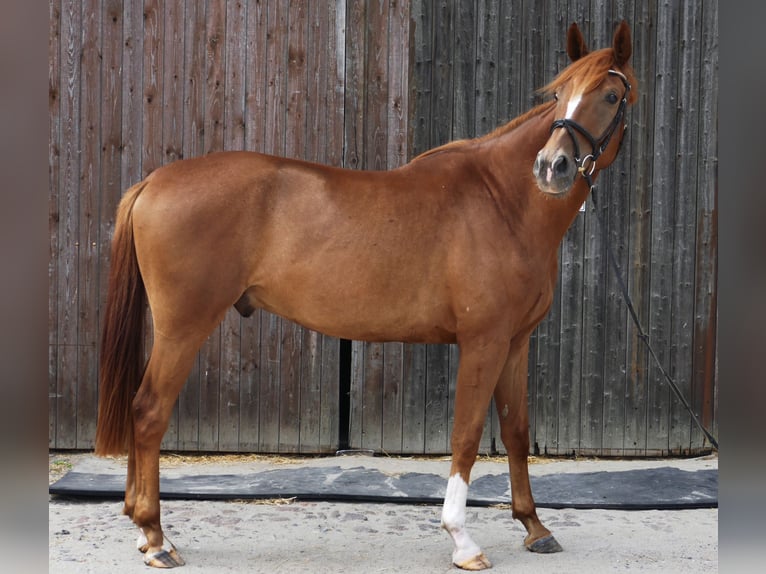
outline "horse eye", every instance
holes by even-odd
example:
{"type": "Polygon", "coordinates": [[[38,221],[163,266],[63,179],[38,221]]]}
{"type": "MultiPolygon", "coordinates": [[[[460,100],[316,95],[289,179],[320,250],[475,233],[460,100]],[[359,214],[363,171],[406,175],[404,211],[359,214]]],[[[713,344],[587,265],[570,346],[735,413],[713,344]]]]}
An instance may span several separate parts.
{"type": "Polygon", "coordinates": [[[554,91],[553,97],[555,101],[558,101],[558,94],[555,92],[554,91]]]}
{"type": "Polygon", "coordinates": [[[610,104],[614,104],[618,102],[618,97],[614,92],[610,92],[606,97],[606,101],[610,104]]]}

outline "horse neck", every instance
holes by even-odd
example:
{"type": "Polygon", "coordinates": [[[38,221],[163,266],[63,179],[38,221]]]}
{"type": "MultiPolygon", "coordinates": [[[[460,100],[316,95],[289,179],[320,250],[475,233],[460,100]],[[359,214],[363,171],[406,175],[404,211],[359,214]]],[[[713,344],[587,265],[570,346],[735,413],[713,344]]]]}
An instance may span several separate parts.
{"type": "Polygon", "coordinates": [[[552,252],[556,252],[566,232],[576,217],[580,207],[587,197],[589,189],[583,178],[578,177],[570,190],[562,197],[548,196],[538,188],[532,170],[537,153],[545,144],[550,136],[550,127],[553,120],[553,106],[532,114],[513,129],[486,140],[477,159],[484,167],[488,182],[504,216],[511,226],[531,231],[539,230],[533,235],[539,249],[541,240],[552,252]],[[538,233],[543,228],[546,233],[538,233]]]}

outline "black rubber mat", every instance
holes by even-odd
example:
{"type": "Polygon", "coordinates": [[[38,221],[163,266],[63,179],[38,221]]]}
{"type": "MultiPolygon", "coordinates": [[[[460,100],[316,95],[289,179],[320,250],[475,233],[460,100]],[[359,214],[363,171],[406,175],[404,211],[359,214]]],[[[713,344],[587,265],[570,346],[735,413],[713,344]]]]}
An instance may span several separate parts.
{"type": "MultiPolygon", "coordinates": [[[[440,475],[413,472],[394,475],[363,467],[346,468],[336,467],[294,467],[247,474],[190,475],[161,479],[160,489],[162,499],[206,499],[213,500],[287,498],[307,500],[358,501],[441,504],[446,488],[446,478],[440,475]]],[[[563,473],[530,477],[537,507],[546,508],[617,509],[627,510],[713,508],[718,507],[718,470],[685,471],[669,467],[636,470],[580,473],[563,473]]],[[[48,488],[51,494],[73,497],[122,498],[124,493],[125,475],[84,473],[72,471],[48,488]]],[[[485,506],[511,502],[508,474],[481,476],[470,484],[468,505],[485,506]]]]}

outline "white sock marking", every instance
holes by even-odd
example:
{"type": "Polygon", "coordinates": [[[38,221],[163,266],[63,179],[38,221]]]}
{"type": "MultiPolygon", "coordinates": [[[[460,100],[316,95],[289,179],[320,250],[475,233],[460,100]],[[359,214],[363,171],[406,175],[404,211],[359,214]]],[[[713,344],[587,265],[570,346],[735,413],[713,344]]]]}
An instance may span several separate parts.
{"type": "Polygon", "coordinates": [[[480,554],[482,549],[471,539],[465,527],[466,509],[468,486],[458,473],[449,478],[443,506],[442,519],[442,526],[451,536],[455,545],[453,553],[453,564],[461,564],[480,554]]]}

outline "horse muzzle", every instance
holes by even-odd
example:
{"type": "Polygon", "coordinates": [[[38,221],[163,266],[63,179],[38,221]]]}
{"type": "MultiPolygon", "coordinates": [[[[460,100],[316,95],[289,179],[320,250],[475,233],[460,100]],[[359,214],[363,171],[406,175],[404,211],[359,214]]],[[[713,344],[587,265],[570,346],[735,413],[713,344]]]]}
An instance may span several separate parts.
{"type": "Polygon", "coordinates": [[[560,152],[549,154],[543,149],[537,155],[533,168],[533,173],[536,179],[537,184],[541,191],[553,195],[559,195],[564,193],[569,190],[574,182],[577,171],[577,167],[573,159],[564,153],[560,152]]]}

